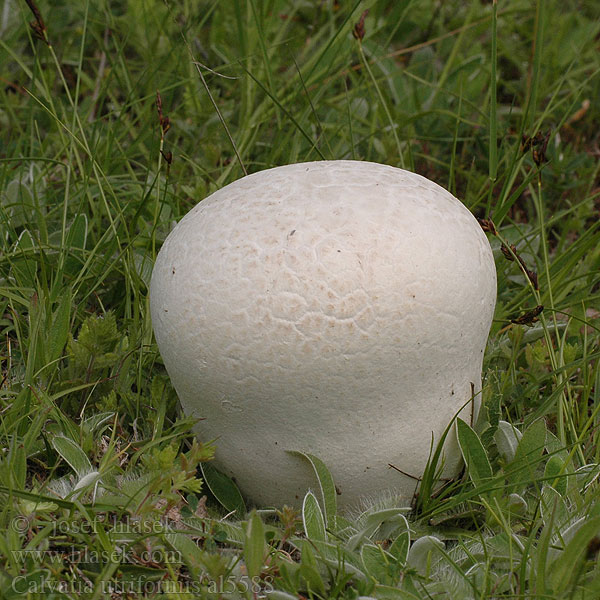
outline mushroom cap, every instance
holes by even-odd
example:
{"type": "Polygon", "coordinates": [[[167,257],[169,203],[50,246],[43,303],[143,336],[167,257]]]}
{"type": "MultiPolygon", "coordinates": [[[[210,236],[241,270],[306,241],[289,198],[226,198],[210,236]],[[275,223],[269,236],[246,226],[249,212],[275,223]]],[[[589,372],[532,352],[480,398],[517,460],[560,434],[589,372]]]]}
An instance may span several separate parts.
{"type": "MultiPolygon", "coordinates": [[[[491,248],[479,224],[466,207],[442,187],[412,172],[375,163],[343,160],[292,164],[255,173],[225,186],[194,207],[171,232],[157,257],[150,288],[151,315],[159,350],[185,412],[202,419],[196,429],[203,440],[216,439],[216,465],[235,479],[245,496],[258,505],[299,505],[306,491],[316,483],[310,467],[287,449],[314,454],[327,464],[339,489],[341,505],[354,504],[361,496],[393,491],[409,501],[415,490],[416,480],[390,468],[390,464],[416,477],[422,476],[431,448],[457,413],[469,423],[477,405],[469,400],[480,391],[483,354],[495,306],[496,274],[491,248]]],[[[455,474],[461,462],[455,437],[450,435],[445,447],[445,475],[455,474]]]]}

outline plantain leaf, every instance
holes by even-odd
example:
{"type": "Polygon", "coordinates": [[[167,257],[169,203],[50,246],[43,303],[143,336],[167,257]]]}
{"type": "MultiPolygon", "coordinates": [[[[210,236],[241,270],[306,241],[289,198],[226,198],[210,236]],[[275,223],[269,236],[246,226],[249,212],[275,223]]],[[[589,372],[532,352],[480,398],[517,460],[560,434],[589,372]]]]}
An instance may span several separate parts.
{"type": "Polygon", "coordinates": [[[219,471],[209,463],[200,463],[203,479],[211,492],[222,506],[228,511],[234,513],[234,517],[241,518],[246,514],[246,507],[242,496],[238,488],[231,478],[219,471]]]}
{"type": "Polygon", "coordinates": [[[568,521],[569,517],[569,513],[566,502],[559,492],[550,485],[546,485],[542,487],[540,507],[540,514],[546,527],[553,525],[558,529],[568,521]]]}
{"type": "Polygon", "coordinates": [[[313,591],[318,593],[322,597],[326,597],[326,585],[323,580],[322,571],[319,567],[315,554],[312,543],[307,540],[302,540],[301,548],[301,565],[298,574],[303,585],[306,586],[309,592],[313,591]]]}
{"type": "Polygon", "coordinates": [[[26,599],[32,597],[31,590],[38,590],[47,589],[47,581],[49,573],[48,569],[37,569],[34,571],[30,572],[25,575],[19,575],[13,578],[12,582],[4,587],[3,592],[3,597],[7,600],[22,598],[26,599]]]}
{"type": "Polygon", "coordinates": [[[444,544],[441,540],[434,536],[426,535],[416,540],[410,548],[408,559],[408,565],[417,571],[421,575],[427,575],[430,571],[432,561],[439,559],[441,555],[440,550],[444,550],[444,544]]]}
{"type": "Polygon", "coordinates": [[[400,517],[403,522],[403,530],[396,538],[389,548],[389,553],[394,556],[394,557],[400,565],[405,566],[407,561],[410,547],[410,529],[406,518],[401,514],[400,517]]]}
{"type": "Polygon", "coordinates": [[[587,520],[582,519],[580,525],[573,535],[568,537],[566,533],[563,535],[570,538],[563,551],[554,562],[551,569],[551,576],[554,586],[553,590],[557,597],[571,586],[574,577],[577,577],[579,570],[578,565],[585,559],[591,545],[598,536],[600,532],[600,517],[595,517],[587,520]]]}
{"type": "Polygon", "coordinates": [[[367,573],[378,583],[392,585],[394,582],[392,575],[392,567],[395,562],[394,557],[382,549],[381,546],[373,544],[364,544],[361,549],[361,561],[367,573]]]}
{"type": "Polygon", "coordinates": [[[68,438],[61,435],[58,435],[52,438],[51,443],[56,452],[66,461],[76,474],[80,480],[93,470],[90,461],[85,453],[75,442],[68,438]]]}
{"type": "Polygon", "coordinates": [[[457,431],[459,444],[467,467],[468,473],[473,483],[477,487],[484,486],[492,479],[493,475],[492,469],[486,452],[479,438],[473,429],[467,423],[460,419],[457,419],[457,431]]]}
{"type": "Polygon", "coordinates": [[[507,473],[509,477],[509,482],[512,484],[510,489],[513,491],[520,485],[535,480],[536,476],[536,471],[540,463],[546,442],[546,426],[543,419],[538,419],[526,429],[522,437],[516,450],[514,459],[507,467],[507,473]]]}
{"type": "Polygon", "coordinates": [[[313,468],[318,481],[321,494],[325,522],[327,527],[335,527],[335,522],[337,511],[337,493],[332,475],[323,461],[314,455],[297,451],[288,451],[289,454],[300,456],[309,462],[313,468]]]}
{"type": "Polygon", "coordinates": [[[514,459],[518,445],[523,435],[511,424],[506,421],[499,421],[497,430],[494,435],[494,440],[501,456],[508,462],[512,461],[514,459]]]}
{"type": "Polygon", "coordinates": [[[323,514],[316,498],[310,490],[305,496],[302,509],[302,516],[305,533],[308,539],[315,541],[326,541],[326,529],[323,514]]]}
{"type": "Polygon", "coordinates": [[[558,455],[554,455],[549,458],[546,464],[544,472],[544,480],[548,482],[562,495],[566,495],[567,491],[567,478],[565,465],[565,461],[558,455]]]}
{"type": "Polygon", "coordinates": [[[252,580],[260,575],[263,567],[266,546],[264,528],[262,521],[257,513],[253,511],[246,527],[244,549],[244,559],[247,571],[248,577],[252,580]]]}

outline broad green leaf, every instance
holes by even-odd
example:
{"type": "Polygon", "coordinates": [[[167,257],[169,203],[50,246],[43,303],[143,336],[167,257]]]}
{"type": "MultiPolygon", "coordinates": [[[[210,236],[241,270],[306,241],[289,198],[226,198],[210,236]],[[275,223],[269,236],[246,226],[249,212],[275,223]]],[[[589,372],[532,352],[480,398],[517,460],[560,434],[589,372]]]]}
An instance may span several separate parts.
{"type": "Polygon", "coordinates": [[[562,495],[566,494],[567,490],[567,474],[564,460],[559,455],[554,455],[549,458],[546,464],[544,472],[544,479],[548,484],[552,485],[557,492],[562,495]]]}
{"type": "Polygon", "coordinates": [[[378,536],[388,537],[398,528],[403,529],[406,523],[403,513],[407,512],[407,508],[393,508],[378,510],[373,512],[367,511],[361,515],[360,520],[362,524],[356,533],[349,538],[346,544],[346,548],[351,551],[355,550],[359,546],[363,539],[371,537],[379,530],[378,536]],[[389,529],[393,530],[384,533],[382,529],[389,529]],[[385,525],[389,527],[382,527],[385,525]]]}
{"type": "Polygon", "coordinates": [[[183,561],[192,574],[199,575],[203,566],[203,557],[204,551],[197,546],[190,536],[182,533],[167,533],[164,537],[167,542],[181,557],[183,561]]]}
{"type": "Polygon", "coordinates": [[[574,577],[578,575],[580,562],[585,559],[591,542],[600,535],[600,517],[596,517],[591,519],[584,521],[568,542],[564,550],[555,561],[550,571],[553,584],[553,590],[555,594],[561,593],[568,589],[571,585],[574,577]]]}
{"type": "Polygon", "coordinates": [[[333,478],[326,465],[317,457],[311,454],[305,453],[298,451],[289,451],[290,454],[302,457],[310,463],[314,471],[318,481],[322,499],[325,522],[327,527],[335,527],[335,520],[337,512],[337,495],[333,478]]]}
{"type": "Polygon", "coordinates": [[[318,593],[321,597],[325,597],[326,593],[326,586],[323,580],[319,566],[311,542],[304,540],[301,549],[301,565],[299,571],[299,575],[302,580],[302,585],[306,587],[309,591],[318,593]]]}
{"type": "Polygon", "coordinates": [[[28,514],[48,512],[53,512],[57,511],[59,507],[56,503],[52,502],[34,502],[27,500],[20,500],[20,505],[24,513],[24,514],[28,514]]]}
{"type": "Polygon", "coordinates": [[[361,549],[361,561],[366,571],[377,583],[388,584],[394,583],[394,579],[392,576],[392,569],[395,562],[394,557],[383,550],[380,546],[373,544],[364,544],[361,549]]]}
{"type": "Polygon", "coordinates": [[[18,598],[32,598],[32,593],[37,596],[36,591],[40,593],[47,588],[45,583],[50,573],[47,569],[39,569],[29,573],[15,577],[10,584],[3,589],[3,597],[7,600],[12,600],[18,598]]]}
{"type": "Polygon", "coordinates": [[[409,591],[393,586],[376,585],[375,590],[376,591],[378,600],[423,600],[422,595],[418,595],[409,591]]]}
{"type": "Polygon", "coordinates": [[[482,486],[489,482],[494,475],[485,450],[479,438],[473,429],[466,423],[462,419],[457,419],[457,429],[458,439],[462,454],[470,477],[476,487],[482,486]]]}
{"type": "Polygon", "coordinates": [[[520,495],[516,493],[510,493],[508,500],[508,509],[515,514],[520,515],[526,514],[528,507],[527,503],[524,498],[520,495]]]}
{"type": "Polygon", "coordinates": [[[417,571],[421,575],[428,575],[432,562],[441,556],[439,551],[444,549],[444,545],[442,541],[435,536],[426,535],[416,540],[410,548],[408,559],[408,565],[417,571]]]}
{"type": "Polygon", "coordinates": [[[200,466],[204,481],[211,492],[222,506],[228,511],[234,513],[234,517],[241,518],[246,514],[246,507],[242,496],[238,488],[231,478],[219,471],[209,463],[200,463],[200,466]]]}
{"type": "Polygon", "coordinates": [[[581,598],[593,599],[600,598],[600,570],[596,569],[590,575],[590,579],[588,579],[582,587],[585,591],[585,596],[582,594],[581,598]]]}
{"type": "Polygon", "coordinates": [[[56,452],[65,460],[74,471],[79,479],[83,477],[93,470],[90,462],[87,456],[81,448],[73,441],[66,437],[58,435],[52,438],[51,443],[56,452]]]}
{"type": "Polygon", "coordinates": [[[388,551],[397,561],[402,566],[406,565],[407,560],[410,547],[410,529],[405,517],[401,515],[404,525],[403,530],[396,538],[389,548],[388,551]]]}
{"type": "Polygon", "coordinates": [[[540,465],[541,458],[546,444],[546,426],[543,419],[538,419],[531,425],[525,431],[516,451],[514,460],[508,465],[506,470],[511,489],[515,489],[518,485],[536,480],[536,471],[540,465]]]}
{"type": "Polygon", "coordinates": [[[324,518],[321,509],[317,500],[313,493],[310,490],[305,496],[302,509],[302,516],[305,533],[308,539],[318,541],[326,541],[326,528],[324,518]]]}
{"type": "Polygon", "coordinates": [[[262,570],[265,557],[266,544],[265,540],[264,527],[262,521],[257,513],[253,511],[247,524],[245,535],[244,551],[243,554],[248,576],[251,579],[259,576],[262,570]]]}
{"type": "Polygon", "coordinates": [[[370,529],[377,527],[386,522],[399,522],[403,524],[407,522],[403,514],[407,512],[407,508],[399,507],[401,508],[394,507],[396,508],[389,508],[373,511],[375,512],[369,512],[365,520],[365,526],[370,529]]]}
{"type": "Polygon", "coordinates": [[[114,419],[115,413],[113,412],[103,412],[92,415],[84,420],[81,424],[81,428],[85,433],[90,434],[97,432],[101,428],[106,424],[114,419]]]}
{"type": "Polygon", "coordinates": [[[334,543],[310,540],[309,542],[317,554],[320,565],[326,565],[335,569],[342,569],[344,573],[349,574],[354,577],[362,580],[367,581],[367,576],[364,572],[364,568],[360,559],[359,553],[351,552],[340,546],[339,543],[334,543]]]}
{"type": "Polygon", "coordinates": [[[542,489],[540,507],[541,516],[545,526],[547,527],[551,526],[557,529],[566,523],[569,518],[569,512],[565,501],[559,492],[550,485],[545,485],[542,489]]]}
{"type": "Polygon", "coordinates": [[[545,561],[549,568],[563,553],[565,548],[571,541],[577,532],[587,521],[592,520],[598,516],[589,514],[585,517],[581,517],[572,522],[566,522],[562,528],[555,527],[553,522],[553,527],[543,527],[540,539],[547,538],[547,555],[545,561]]]}
{"type": "Polygon", "coordinates": [[[497,430],[494,435],[494,440],[500,454],[507,463],[514,459],[518,445],[523,435],[511,424],[505,421],[499,421],[497,430]]]}
{"type": "Polygon", "coordinates": [[[80,478],[74,488],[74,491],[85,490],[89,488],[101,479],[101,474],[97,471],[92,471],[80,478]]]}
{"type": "Polygon", "coordinates": [[[547,429],[546,432],[546,450],[549,456],[557,456],[561,458],[564,462],[568,461],[569,457],[569,452],[560,441],[551,431],[547,429]]]}

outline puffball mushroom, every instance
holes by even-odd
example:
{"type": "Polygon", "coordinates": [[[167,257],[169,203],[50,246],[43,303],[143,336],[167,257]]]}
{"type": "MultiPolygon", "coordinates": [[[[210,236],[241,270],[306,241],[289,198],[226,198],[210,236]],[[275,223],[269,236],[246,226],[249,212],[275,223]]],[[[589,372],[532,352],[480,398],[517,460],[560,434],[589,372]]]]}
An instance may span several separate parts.
{"type": "MultiPolygon", "coordinates": [[[[481,390],[482,359],[496,299],[495,265],[487,238],[469,210],[445,189],[421,176],[398,168],[367,162],[342,160],[301,163],[264,170],[229,184],[196,205],[169,234],[157,258],[150,287],[151,316],[159,349],[185,413],[201,418],[196,429],[203,440],[216,439],[216,465],[235,480],[246,498],[260,506],[299,506],[306,491],[316,483],[310,464],[287,450],[316,454],[330,469],[338,488],[340,506],[354,504],[360,497],[390,491],[410,501],[417,482],[389,465],[417,478],[422,475],[432,448],[457,413],[468,423],[477,407],[469,400],[481,390]]],[[[444,474],[455,474],[460,464],[460,453],[453,433],[444,447],[444,474]]]]}

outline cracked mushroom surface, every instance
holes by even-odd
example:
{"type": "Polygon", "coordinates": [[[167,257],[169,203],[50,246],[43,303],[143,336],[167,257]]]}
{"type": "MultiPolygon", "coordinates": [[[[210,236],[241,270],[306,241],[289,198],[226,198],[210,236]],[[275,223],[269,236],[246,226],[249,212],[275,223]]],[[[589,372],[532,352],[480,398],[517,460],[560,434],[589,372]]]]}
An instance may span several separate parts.
{"type": "MultiPolygon", "coordinates": [[[[495,305],[496,275],[491,249],[483,231],[468,209],[446,190],[423,177],[395,167],[360,161],[322,161],[282,166],[249,175],[220,189],[195,206],[170,233],[156,260],[150,288],[151,317],[160,351],[185,413],[201,418],[196,430],[203,440],[216,439],[216,466],[234,478],[244,495],[258,506],[300,505],[306,490],[317,485],[310,467],[286,449],[315,454],[327,464],[339,489],[341,506],[353,504],[362,497],[391,491],[410,502],[417,482],[389,467],[389,463],[418,478],[422,474],[432,446],[458,411],[468,423],[477,409],[483,355],[495,305]]],[[[455,474],[460,464],[460,453],[453,435],[445,446],[445,475],[455,474]]]]}

